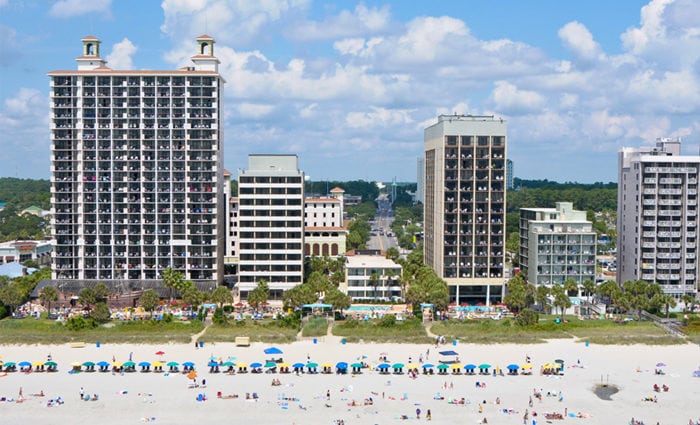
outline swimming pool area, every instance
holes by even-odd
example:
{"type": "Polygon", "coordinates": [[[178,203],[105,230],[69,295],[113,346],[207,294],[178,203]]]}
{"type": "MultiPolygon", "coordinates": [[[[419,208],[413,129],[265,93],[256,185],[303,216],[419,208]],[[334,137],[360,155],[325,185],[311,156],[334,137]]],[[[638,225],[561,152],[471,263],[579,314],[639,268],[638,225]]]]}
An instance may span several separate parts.
{"type": "Polygon", "coordinates": [[[352,311],[356,312],[361,311],[365,312],[374,311],[388,311],[392,309],[392,306],[380,305],[352,305],[345,311],[352,311]]]}

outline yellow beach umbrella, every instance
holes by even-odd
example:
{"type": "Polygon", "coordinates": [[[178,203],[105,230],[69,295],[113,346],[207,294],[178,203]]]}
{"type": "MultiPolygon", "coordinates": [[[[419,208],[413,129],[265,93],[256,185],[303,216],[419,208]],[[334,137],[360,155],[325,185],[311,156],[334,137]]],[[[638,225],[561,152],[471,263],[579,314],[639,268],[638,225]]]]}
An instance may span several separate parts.
{"type": "Polygon", "coordinates": [[[113,367],[117,367],[118,368],[123,366],[123,363],[121,362],[113,362],[112,365],[113,367]]]}
{"type": "Polygon", "coordinates": [[[547,363],[543,365],[542,368],[547,369],[558,368],[559,366],[552,363],[547,363]]]}
{"type": "Polygon", "coordinates": [[[532,364],[525,364],[520,367],[523,369],[532,369],[532,364]]]}
{"type": "Polygon", "coordinates": [[[39,367],[44,365],[44,362],[40,361],[36,361],[32,363],[33,368],[34,367],[38,367],[37,366],[39,367]]]}
{"type": "Polygon", "coordinates": [[[291,365],[289,363],[283,362],[284,363],[280,363],[277,365],[281,368],[286,368],[284,367],[289,368],[291,365]]]}
{"type": "Polygon", "coordinates": [[[154,367],[161,367],[165,364],[164,363],[160,361],[155,361],[157,362],[153,362],[152,365],[154,367]]]}
{"type": "Polygon", "coordinates": [[[464,366],[460,363],[455,363],[450,365],[451,369],[455,370],[458,369],[460,369],[464,366]]]}
{"type": "Polygon", "coordinates": [[[419,367],[415,364],[411,364],[413,363],[409,364],[408,363],[407,368],[409,370],[416,369],[419,367]]]}
{"type": "Polygon", "coordinates": [[[323,368],[330,367],[332,367],[332,364],[330,363],[324,363],[320,366],[323,368]]]}
{"type": "Polygon", "coordinates": [[[247,368],[248,366],[248,364],[244,362],[240,362],[242,363],[236,363],[236,366],[239,368],[247,368]]]}

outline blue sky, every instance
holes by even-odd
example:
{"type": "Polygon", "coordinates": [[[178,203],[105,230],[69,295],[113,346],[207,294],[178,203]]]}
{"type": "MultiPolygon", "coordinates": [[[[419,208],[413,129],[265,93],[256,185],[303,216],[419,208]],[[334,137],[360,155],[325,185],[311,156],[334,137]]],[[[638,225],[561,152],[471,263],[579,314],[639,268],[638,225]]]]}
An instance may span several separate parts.
{"type": "Polygon", "coordinates": [[[49,178],[48,71],[75,68],[83,36],[94,35],[102,41],[102,55],[113,69],[172,69],[189,64],[189,57],[195,53],[195,36],[205,33],[215,38],[222,73],[227,81],[225,101],[225,167],[235,173],[246,166],[248,153],[297,153],[303,170],[314,180],[348,179],[416,181],[416,158],[422,155],[423,131],[440,113],[493,114],[508,121],[508,156],[514,161],[516,178],[587,182],[616,180],[619,147],[649,145],[658,137],[682,137],[684,153],[697,154],[700,141],[700,3],[693,0],[558,1],[550,0],[439,1],[185,0],[0,0],[0,176],[49,178]]]}

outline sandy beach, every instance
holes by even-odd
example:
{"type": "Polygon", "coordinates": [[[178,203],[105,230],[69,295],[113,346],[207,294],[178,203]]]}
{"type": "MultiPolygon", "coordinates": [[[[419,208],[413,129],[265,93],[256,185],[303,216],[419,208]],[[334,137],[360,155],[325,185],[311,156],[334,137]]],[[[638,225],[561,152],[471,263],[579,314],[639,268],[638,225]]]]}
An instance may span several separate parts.
{"type": "Polygon", "coordinates": [[[8,373],[0,378],[0,397],[16,400],[0,402],[0,423],[5,424],[51,424],[79,421],[98,422],[103,425],[153,422],[160,424],[232,422],[254,424],[331,424],[341,419],[346,424],[381,424],[425,421],[429,409],[434,423],[480,423],[485,417],[489,424],[522,424],[527,409],[527,424],[537,423],[628,424],[633,417],[647,424],[688,424],[689,420],[700,421],[700,378],[693,378],[693,371],[700,368],[700,347],[690,344],[679,346],[589,346],[573,340],[554,340],[545,344],[523,345],[473,345],[460,341],[439,346],[400,344],[342,344],[339,338],[326,338],[279,345],[285,362],[339,362],[353,363],[362,358],[372,367],[385,352],[389,363],[429,362],[439,364],[439,351],[456,350],[462,363],[488,363],[505,369],[508,364],[524,364],[528,355],[534,368],[532,376],[434,375],[384,375],[365,369],[361,375],[314,374],[211,374],[206,366],[211,356],[240,363],[262,362],[271,357],[262,351],[270,345],[253,344],[249,347],[237,347],[232,344],[209,344],[197,349],[193,345],[87,345],[81,349],[68,346],[0,346],[2,361],[46,361],[48,354],[59,366],[59,372],[8,373]],[[126,360],[131,356],[135,362],[159,360],[196,363],[198,387],[192,388],[193,381],[181,373],[68,373],[72,362],[126,360]],[[539,367],[556,359],[565,360],[564,376],[539,375],[539,367]],[[618,387],[620,391],[603,401],[592,390],[600,382],[618,387]],[[81,401],[81,388],[84,393],[100,395],[97,401],[81,401]],[[64,404],[47,407],[47,401],[61,396],[64,404]],[[561,413],[565,419],[546,419],[545,413],[561,413]],[[653,392],[653,384],[669,386],[669,391],[653,392]],[[655,373],[657,363],[664,363],[664,376],[655,373]],[[246,400],[246,393],[257,393],[257,400],[246,400]],[[239,395],[235,398],[217,398],[218,391],[225,395],[239,395]],[[272,378],[280,379],[281,386],[271,386],[272,378]],[[20,387],[25,401],[17,403],[20,387]],[[206,401],[197,401],[199,394],[206,395],[206,401]],[[533,392],[541,392],[541,400],[533,396],[533,392]],[[644,401],[645,397],[655,397],[658,401],[644,401]],[[464,404],[451,403],[464,397],[464,404]],[[34,396],[43,390],[45,397],[34,396]],[[486,387],[476,387],[477,380],[486,387]]]}

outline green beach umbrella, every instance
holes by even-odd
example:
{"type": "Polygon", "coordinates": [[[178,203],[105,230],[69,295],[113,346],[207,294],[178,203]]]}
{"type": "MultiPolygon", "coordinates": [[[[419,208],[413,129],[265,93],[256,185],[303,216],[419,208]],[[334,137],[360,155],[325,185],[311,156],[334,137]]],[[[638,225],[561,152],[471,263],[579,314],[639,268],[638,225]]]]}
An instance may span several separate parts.
{"type": "Polygon", "coordinates": [[[442,363],[444,364],[439,364],[437,367],[437,369],[448,369],[449,367],[449,365],[442,363]]]}
{"type": "Polygon", "coordinates": [[[57,366],[57,363],[52,361],[48,361],[43,364],[48,367],[53,367],[57,366]]]}

